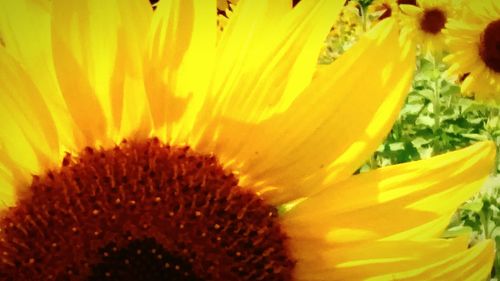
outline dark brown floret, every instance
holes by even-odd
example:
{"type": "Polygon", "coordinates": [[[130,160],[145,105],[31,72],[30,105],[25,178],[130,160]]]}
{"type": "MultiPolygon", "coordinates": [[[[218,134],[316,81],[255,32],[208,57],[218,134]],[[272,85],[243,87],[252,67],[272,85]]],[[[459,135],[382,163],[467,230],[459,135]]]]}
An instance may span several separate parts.
{"type": "Polygon", "coordinates": [[[479,49],[479,54],[484,63],[492,70],[495,72],[500,73],[500,20],[496,20],[488,24],[481,36],[480,44],[479,49]]]}
{"type": "Polygon", "coordinates": [[[416,0],[399,0],[397,1],[398,5],[412,5],[417,6],[417,4],[416,0]]]}
{"type": "Polygon", "coordinates": [[[189,263],[172,255],[164,250],[164,248],[153,239],[148,238],[143,240],[133,240],[124,248],[118,249],[113,242],[100,250],[103,257],[102,261],[97,265],[93,266],[92,271],[87,281],[103,281],[101,280],[114,281],[134,280],[149,281],[165,280],[174,281],[204,281],[192,275],[192,268],[189,263]]]}
{"type": "Polygon", "coordinates": [[[138,142],[125,142],[111,149],[85,149],[77,159],[67,154],[60,169],[34,178],[29,195],[19,199],[17,206],[8,210],[0,220],[0,280],[12,281],[35,280],[135,280],[137,275],[168,276],[165,280],[219,280],[223,281],[266,280],[292,280],[292,272],[295,263],[287,247],[287,237],[281,228],[276,209],[268,205],[257,195],[238,186],[238,180],[233,174],[224,170],[214,156],[197,154],[189,148],[164,145],[156,139],[138,142]]]}
{"type": "Polygon", "coordinates": [[[420,22],[421,29],[427,33],[436,34],[440,33],[443,28],[444,28],[447,21],[446,15],[445,12],[439,9],[435,8],[432,9],[424,10],[424,13],[420,22]]]}
{"type": "Polygon", "coordinates": [[[151,4],[153,9],[155,10],[157,5],[158,5],[159,0],[149,0],[150,4],[151,4]]]}
{"type": "Polygon", "coordinates": [[[382,20],[391,16],[392,14],[392,10],[391,6],[387,3],[383,3],[380,8],[379,10],[383,10],[384,12],[380,15],[378,19],[381,20],[382,20]]]}
{"type": "Polygon", "coordinates": [[[468,72],[466,73],[462,73],[464,74],[459,75],[458,80],[459,83],[461,83],[465,81],[465,79],[471,74],[468,72]]]}

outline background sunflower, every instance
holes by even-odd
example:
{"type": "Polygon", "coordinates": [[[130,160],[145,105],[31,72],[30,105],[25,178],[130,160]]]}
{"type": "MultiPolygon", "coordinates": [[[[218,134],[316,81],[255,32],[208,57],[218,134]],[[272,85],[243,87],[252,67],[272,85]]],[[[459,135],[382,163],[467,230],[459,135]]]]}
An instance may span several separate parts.
{"type": "Polygon", "coordinates": [[[445,61],[451,65],[448,71],[449,75],[462,75],[466,74],[461,86],[462,92],[467,95],[473,95],[478,99],[492,101],[500,103],[500,52],[498,46],[500,40],[499,36],[500,32],[500,3],[497,1],[483,1],[470,3],[464,7],[463,12],[455,19],[449,22],[447,28],[449,47],[451,54],[445,58],[445,61]]]}
{"type": "Polygon", "coordinates": [[[458,2],[455,0],[418,0],[415,5],[402,4],[399,6],[402,11],[401,20],[404,27],[403,32],[421,48],[424,53],[438,53],[444,50],[446,46],[445,39],[443,32],[447,22],[453,14],[458,2]]]}

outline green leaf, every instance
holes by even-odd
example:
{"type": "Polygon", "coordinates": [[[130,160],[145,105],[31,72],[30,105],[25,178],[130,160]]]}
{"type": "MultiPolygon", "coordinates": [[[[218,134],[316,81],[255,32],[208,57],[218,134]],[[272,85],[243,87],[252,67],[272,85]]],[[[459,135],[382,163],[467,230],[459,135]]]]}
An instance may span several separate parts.
{"type": "Polygon", "coordinates": [[[425,90],[421,90],[417,92],[420,95],[425,98],[429,100],[433,100],[434,98],[434,92],[432,90],[428,89],[423,89],[425,90]]]}
{"type": "Polygon", "coordinates": [[[452,84],[448,83],[445,83],[447,84],[441,88],[440,93],[444,96],[448,96],[455,95],[460,93],[460,87],[457,85],[452,84]]]}
{"type": "Polygon", "coordinates": [[[483,201],[471,201],[473,202],[468,202],[464,204],[459,208],[463,210],[468,210],[473,212],[478,213],[482,210],[483,206],[483,201]]]}
{"type": "Polygon", "coordinates": [[[434,118],[424,115],[422,115],[417,118],[416,123],[418,125],[424,125],[428,127],[433,127],[435,123],[435,122],[434,118]]]}
{"type": "Polygon", "coordinates": [[[488,140],[488,137],[484,135],[478,134],[462,134],[462,136],[467,138],[479,141],[483,141],[488,140]]]}
{"type": "Polygon", "coordinates": [[[451,238],[466,235],[471,235],[473,231],[474,230],[470,227],[461,225],[459,226],[452,227],[446,230],[442,235],[443,238],[451,238]]]}
{"type": "Polygon", "coordinates": [[[398,143],[393,143],[389,144],[389,147],[391,151],[395,151],[404,150],[405,148],[405,144],[402,142],[396,142],[398,143]]]}

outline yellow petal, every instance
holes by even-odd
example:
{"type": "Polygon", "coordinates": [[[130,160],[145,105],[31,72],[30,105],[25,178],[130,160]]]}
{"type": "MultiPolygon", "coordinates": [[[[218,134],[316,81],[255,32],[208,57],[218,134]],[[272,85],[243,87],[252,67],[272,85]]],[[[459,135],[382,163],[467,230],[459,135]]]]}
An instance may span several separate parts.
{"type": "Polygon", "coordinates": [[[248,122],[254,122],[262,120],[287,108],[296,96],[309,84],[317,64],[317,58],[324,40],[342,7],[342,1],[303,1],[301,5],[292,10],[283,9],[283,3],[272,1],[241,1],[233,14],[217,48],[217,61],[214,80],[210,90],[215,100],[210,102],[212,110],[221,115],[248,122]],[[247,75],[254,72],[258,75],[247,75]]]}
{"type": "MultiPolygon", "coordinates": [[[[137,7],[137,13],[133,15],[141,27],[148,13],[144,12],[146,2],[137,1],[135,5],[131,4],[127,5],[118,1],[82,1],[70,2],[63,0],[54,0],[52,10],[52,39],[55,68],[60,87],[70,114],[77,128],[81,131],[86,145],[91,145],[108,140],[110,131],[120,125],[120,115],[122,111],[122,93],[121,88],[124,64],[129,65],[120,60],[131,50],[130,41],[138,39],[136,29],[124,30],[124,28],[131,27],[131,18],[132,10],[137,7]]],[[[134,56],[141,55],[134,52],[134,56]]]]}
{"type": "MultiPolygon", "coordinates": [[[[394,21],[388,20],[379,24],[336,62],[319,70],[310,84],[291,104],[286,110],[260,122],[245,122],[222,116],[215,118],[206,130],[198,149],[216,153],[224,163],[231,163],[231,168],[249,177],[242,179],[242,183],[252,187],[270,202],[276,204],[313,193],[322,188],[324,179],[333,182],[341,180],[352,174],[369,156],[373,152],[389,131],[403,102],[412,78],[414,67],[414,54],[407,44],[399,44],[397,27],[394,21]]],[[[206,121],[210,116],[204,116],[206,121]]],[[[247,98],[252,102],[252,97],[247,98]]]]}
{"type": "Polygon", "coordinates": [[[46,58],[38,56],[41,49],[43,49],[49,41],[48,33],[50,21],[50,13],[47,5],[41,5],[42,1],[41,2],[29,0],[5,0],[0,3],[0,37],[2,40],[2,46],[6,48],[9,54],[20,60],[24,60],[29,63],[29,60],[34,60],[38,62],[45,62],[46,58]],[[37,41],[37,45],[32,43],[37,41]],[[26,20],[28,17],[30,20],[26,20]]]}
{"type": "Polygon", "coordinates": [[[484,280],[491,270],[494,254],[492,241],[485,241],[467,250],[468,237],[460,237],[453,239],[436,239],[420,241],[375,241],[338,246],[339,245],[316,245],[303,241],[299,244],[294,241],[293,248],[299,258],[297,263],[296,274],[298,281],[372,280],[370,281],[401,280],[484,280]]]}
{"type": "Polygon", "coordinates": [[[0,36],[2,44],[10,55],[14,56],[17,60],[24,61],[30,66],[34,63],[38,63],[38,66],[44,65],[48,62],[48,58],[40,55],[43,53],[48,55],[50,52],[48,45],[50,41],[50,10],[48,6],[49,1],[17,0],[5,0],[0,2],[0,36]],[[37,41],[37,45],[32,43],[37,41]]]}
{"type": "Polygon", "coordinates": [[[400,5],[399,6],[399,7],[402,11],[404,13],[411,16],[416,16],[420,14],[423,10],[419,6],[404,4],[400,5]]]}
{"type": "Polygon", "coordinates": [[[36,174],[43,170],[45,167],[41,163],[39,155],[33,146],[29,142],[24,135],[22,131],[16,124],[14,120],[8,115],[4,114],[3,106],[0,106],[0,117],[2,121],[0,133],[0,166],[4,168],[7,174],[12,176],[10,187],[27,187],[31,180],[31,175],[36,174]]]}
{"type": "Polygon", "coordinates": [[[2,165],[0,165],[0,217],[2,210],[14,205],[16,199],[14,186],[13,179],[7,168],[2,165]]]}
{"type": "Polygon", "coordinates": [[[9,176],[9,180],[4,176],[0,176],[2,192],[5,196],[4,200],[7,205],[13,203],[15,191],[14,186],[19,188],[28,186],[32,174],[37,174],[58,161],[60,150],[58,133],[49,110],[34,84],[17,61],[6,53],[6,49],[0,48],[0,105],[0,164],[9,176]]]}
{"type": "Polygon", "coordinates": [[[352,177],[308,198],[291,210],[283,215],[283,222],[290,237],[313,237],[326,240],[332,243],[348,243],[354,241],[381,239],[390,240],[413,239],[425,239],[440,236],[452,215],[460,204],[477,192],[490,172],[495,155],[495,146],[490,142],[482,142],[461,150],[424,160],[386,167],[352,177]]]}
{"type": "Polygon", "coordinates": [[[196,106],[192,100],[192,92],[200,92],[207,84],[210,77],[214,55],[217,28],[216,27],[216,6],[215,1],[197,0],[176,0],[172,1],[161,1],[156,9],[148,38],[148,45],[145,74],[145,83],[155,129],[167,125],[169,135],[174,135],[175,128],[171,128],[172,124],[179,121],[183,116],[190,106],[196,106]]]}
{"type": "Polygon", "coordinates": [[[453,280],[476,281],[481,281],[486,279],[489,277],[495,256],[494,241],[489,240],[487,241],[483,241],[469,249],[458,254],[443,262],[439,263],[427,268],[421,273],[415,275],[411,274],[412,278],[408,278],[408,280],[437,280],[453,280]]]}
{"type": "Polygon", "coordinates": [[[39,158],[54,156],[55,154],[56,160],[59,153],[59,146],[58,133],[48,107],[39,93],[37,87],[31,80],[19,63],[6,53],[5,49],[0,49],[0,93],[0,102],[2,109],[2,113],[10,116],[4,116],[0,122],[0,128],[2,128],[2,133],[7,139],[9,132],[4,128],[10,125],[6,122],[14,122],[19,128],[30,144],[40,153],[39,158]]]}
{"type": "Polygon", "coordinates": [[[138,136],[147,137],[151,129],[149,110],[144,85],[144,75],[143,71],[144,67],[144,55],[147,45],[146,37],[152,20],[152,10],[150,4],[146,1],[117,1],[120,18],[120,26],[116,29],[117,37],[117,48],[115,61],[110,83],[110,102],[114,124],[118,134],[113,138],[117,143],[125,136],[138,136]]]}
{"type": "Polygon", "coordinates": [[[0,36],[4,42],[6,52],[16,60],[22,64],[23,68],[36,86],[39,92],[54,118],[55,124],[60,134],[60,140],[66,147],[70,148],[74,147],[72,123],[70,119],[62,96],[60,92],[54,68],[53,61],[51,41],[51,27],[50,29],[51,18],[49,1],[17,0],[0,1],[0,36]]]}

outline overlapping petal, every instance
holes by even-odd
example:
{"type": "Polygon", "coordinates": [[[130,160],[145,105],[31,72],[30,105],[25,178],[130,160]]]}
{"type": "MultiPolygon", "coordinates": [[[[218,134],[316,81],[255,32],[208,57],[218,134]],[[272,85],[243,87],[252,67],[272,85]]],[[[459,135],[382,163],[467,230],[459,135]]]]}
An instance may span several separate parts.
{"type": "Polygon", "coordinates": [[[54,1],[52,8],[52,44],[55,68],[60,89],[71,117],[87,145],[103,142],[112,131],[120,126],[123,107],[123,87],[125,74],[138,73],[139,69],[127,70],[123,68],[137,68],[140,61],[141,55],[135,42],[143,42],[145,38],[141,38],[147,30],[152,11],[147,2],[135,1],[125,4],[120,1],[78,1],[74,2],[62,1],[54,1]]]}
{"type": "Polygon", "coordinates": [[[493,254],[492,242],[488,241],[466,251],[468,239],[462,238],[452,240],[438,239],[449,222],[451,216],[460,204],[478,191],[491,168],[494,157],[495,146],[489,142],[483,142],[464,149],[425,160],[391,166],[354,176],[306,199],[290,211],[283,215],[283,223],[287,232],[292,238],[292,247],[299,258],[297,269],[299,280],[364,280],[369,277],[375,280],[387,280],[393,278],[400,280],[466,280],[479,280],[490,271],[493,254]]]}
{"type": "Polygon", "coordinates": [[[468,237],[459,237],[454,239],[437,239],[414,241],[407,240],[397,241],[373,241],[361,243],[353,243],[345,245],[317,245],[313,242],[295,249],[301,258],[297,265],[296,274],[298,281],[306,281],[367,280],[374,281],[397,280],[413,281],[424,280],[460,280],[475,281],[482,280],[490,271],[494,255],[493,241],[485,241],[468,249],[468,237]]]}
{"type": "MultiPolygon", "coordinates": [[[[198,150],[215,152],[224,163],[235,164],[230,167],[248,178],[242,179],[272,203],[281,203],[291,199],[310,194],[323,187],[323,181],[331,182],[340,180],[351,175],[372,152],[390,129],[404,100],[414,69],[414,54],[410,46],[399,42],[397,26],[394,21],[388,20],[379,25],[341,58],[330,66],[323,68],[315,74],[310,84],[299,96],[291,100],[291,104],[282,112],[276,112],[266,120],[252,119],[242,110],[239,117],[200,115],[206,127],[198,150]]],[[[255,103],[252,95],[247,97],[249,105],[255,103]]]]}
{"type": "MultiPolygon", "coordinates": [[[[154,16],[148,36],[148,47],[145,59],[146,67],[144,71],[147,94],[154,126],[158,130],[167,127],[168,140],[180,138],[182,134],[189,133],[193,117],[198,108],[200,93],[205,91],[209,80],[215,53],[216,31],[216,7],[214,1],[193,0],[185,1],[161,1],[154,16]],[[180,127],[186,131],[179,130],[180,127]]],[[[167,135],[162,135],[163,139],[167,135]]]]}
{"type": "Polygon", "coordinates": [[[14,186],[26,186],[31,179],[31,175],[43,172],[44,168],[54,163],[54,155],[59,155],[59,144],[58,133],[49,110],[38,91],[36,86],[18,62],[2,48],[0,48],[0,76],[3,80],[0,84],[0,119],[2,123],[0,129],[0,164],[2,171],[0,190],[6,196],[3,201],[12,203],[12,197],[8,196],[14,194],[14,186]]]}
{"type": "Polygon", "coordinates": [[[46,169],[58,164],[66,151],[75,151],[96,141],[113,140],[113,131],[137,131],[138,127],[148,132],[144,116],[146,109],[139,106],[145,99],[140,97],[142,85],[142,45],[152,11],[148,4],[140,1],[127,4],[117,1],[102,7],[98,3],[80,2],[74,5],[65,1],[54,1],[53,5],[47,1],[3,1],[0,6],[1,15],[0,32],[4,46],[0,49],[1,81],[0,110],[2,117],[1,155],[0,160],[11,180],[2,187],[9,195],[13,188],[19,188],[30,181],[32,175],[41,173],[46,169]],[[110,120],[113,130],[107,127],[105,120],[110,120]]]}
{"type": "MultiPolygon", "coordinates": [[[[70,119],[67,115],[67,110],[62,96],[59,89],[53,63],[51,36],[51,9],[50,2],[45,0],[8,0],[0,2],[0,36],[4,50],[16,63],[20,63],[25,74],[32,82],[26,82],[30,85],[34,84],[41,98],[34,97],[38,102],[43,101],[48,109],[53,117],[54,124],[58,130],[58,134],[57,138],[69,148],[73,140],[73,127],[70,119]]],[[[20,93],[20,95],[30,95],[33,93],[20,93]]],[[[6,83],[11,83],[6,79],[6,83]]],[[[25,104],[20,104],[21,108],[25,104]]]]}
{"type": "Polygon", "coordinates": [[[439,237],[444,230],[454,212],[460,204],[477,192],[489,173],[494,160],[495,148],[491,142],[483,142],[461,150],[424,160],[386,167],[352,177],[308,198],[283,216],[283,222],[289,234],[293,237],[324,239],[335,244],[369,240],[377,240],[426,239],[439,237]]]}

